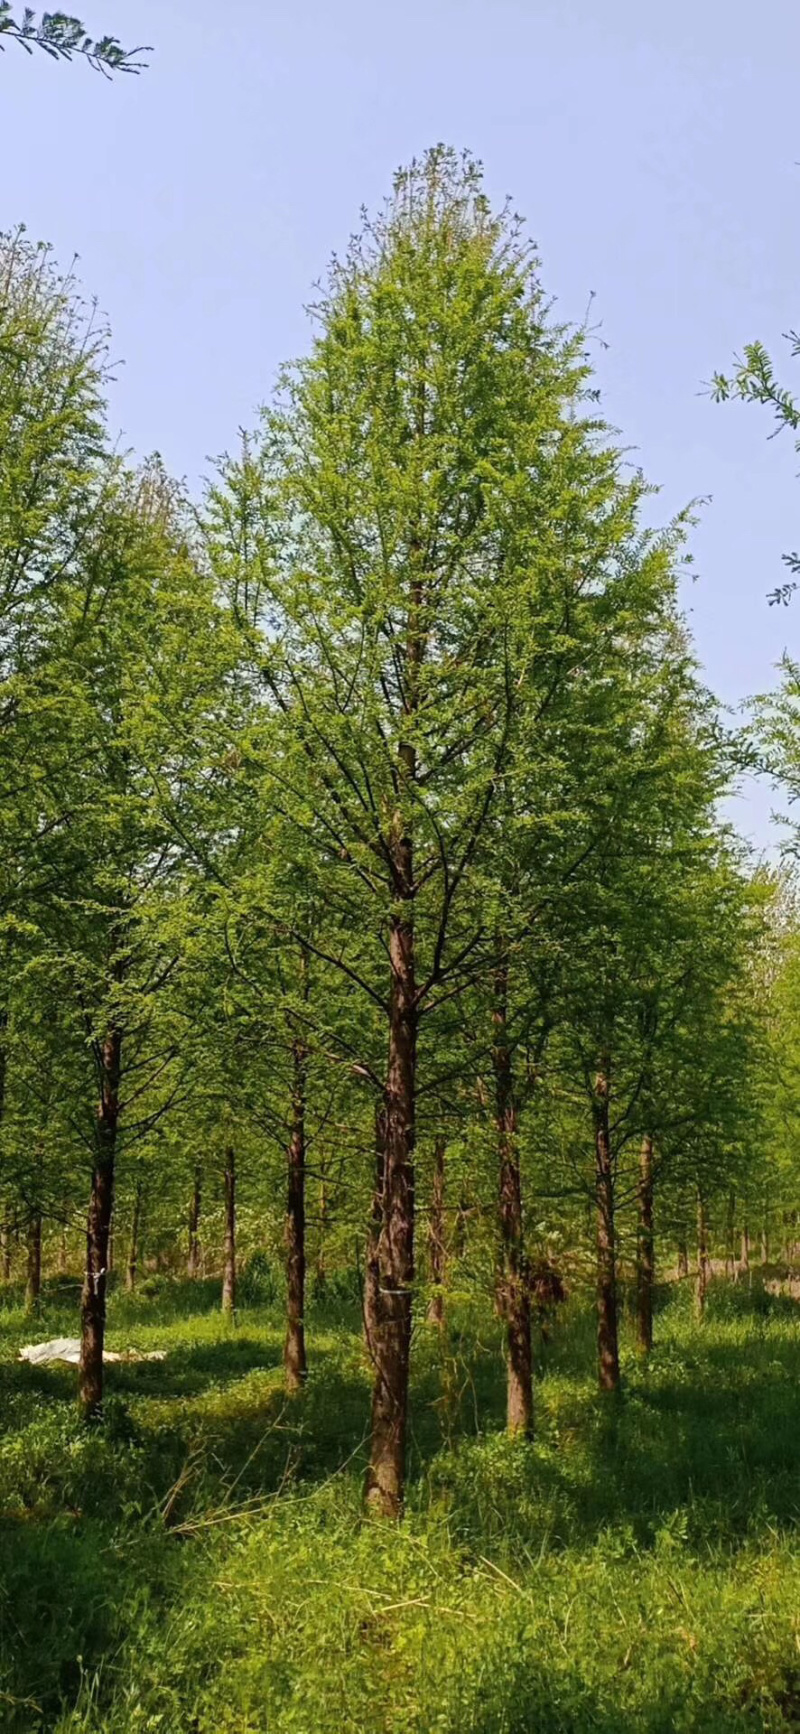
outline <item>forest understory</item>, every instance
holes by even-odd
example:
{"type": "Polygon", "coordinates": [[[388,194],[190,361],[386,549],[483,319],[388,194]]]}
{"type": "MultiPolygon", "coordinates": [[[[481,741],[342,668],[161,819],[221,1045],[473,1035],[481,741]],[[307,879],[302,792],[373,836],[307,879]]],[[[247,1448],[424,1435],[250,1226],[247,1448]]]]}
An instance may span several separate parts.
{"type": "MultiPolygon", "coordinates": [[[[114,1734],[136,1730],[207,1734],[339,1734],[524,1734],[561,1731],[790,1730],[800,1723],[800,1558],[797,1441],[800,1430],[800,1335],[795,1300],[766,1292],[756,1266],[750,1284],[712,1283],[705,1320],[696,1321],[692,1280],[660,1289],[652,1360],[642,1366],[627,1318],[622,1329],[623,1384],[617,1394],[598,1393],[591,1373],[593,1317],[582,1300],[568,1302],[541,1357],[535,1444],[503,1433],[505,1391],[497,1332],[462,1302],[443,1331],[425,1324],[417,1331],[406,1516],[402,1526],[383,1526],[362,1512],[369,1382],[358,1311],[346,1298],[309,1316],[315,1370],[300,1396],[286,1397],[280,1305],[246,1305],[234,1325],[220,1314],[218,1282],[151,1281],[146,1296],[111,1295],[108,1336],[113,1347],[167,1348],[166,1362],[110,1369],[105,1427],[87,1431],[75,1407],[72,1369],[34,1369],[15,1360],[32,1326],[13,1287],[0,1314],[2,1561],[0,1721],[9,1734],[114,1734]]],[[[37,1336],[70,1330],[76,1297],[54,1278],[43,1298],[37,1336]]]]}

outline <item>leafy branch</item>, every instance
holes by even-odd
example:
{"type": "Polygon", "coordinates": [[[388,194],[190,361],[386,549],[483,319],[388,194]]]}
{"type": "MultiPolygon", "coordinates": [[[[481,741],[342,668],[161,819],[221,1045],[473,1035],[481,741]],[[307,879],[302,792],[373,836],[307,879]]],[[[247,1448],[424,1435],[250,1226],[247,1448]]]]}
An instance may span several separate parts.
{"type": "Polygon", "coordinates": [[[138,75],[149,63],[140,57],[153,51],[148,47],[142,46],[126,51],[115,37],[107,36],[95,40],[88,34],[81,19],[61,12],[44,12],[39,20],[32,9],[25,7],[21,21],[11,13],[11,0],[0,0],[0,51],[4,51],[6,45],[1,39],[4,35],[17,42],[31,55],[37,46],[52,58],[70,61],[76,55],[84,57],[93,68],[109,78],[117,71],[138,75]]]}

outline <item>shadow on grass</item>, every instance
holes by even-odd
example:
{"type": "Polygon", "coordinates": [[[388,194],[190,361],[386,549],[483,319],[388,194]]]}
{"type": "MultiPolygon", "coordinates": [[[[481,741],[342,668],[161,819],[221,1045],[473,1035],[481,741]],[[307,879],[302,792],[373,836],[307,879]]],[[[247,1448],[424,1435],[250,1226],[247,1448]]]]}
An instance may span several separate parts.
{"type": "MultiPolygon", "coordinates": [[[[286,1397],[280,1375],[280,1320],[243,1314],[237,1330],[213,1340],[175,1341],[167,1361],[109,1368],[107,1429],[93,1433],[81,1427],[75,1410],[75,1370],[0,1363],[0,1407],[9,1452],[0,1459],[0,1503],[8,1513],[0,1531],[0,1694],[0,1724],[11,1731],[53,1728],[61,1705],[74,1703],[81,1681],[101,1667],[122,1640],[129,1607],[137,1601],[169,1611],[195,1555],[182,1541],[209,1534],[236,1512],[340,1474],[356,1489],[364,1468],[370,1380],[354,1333],[310,1344],[310,1381],[299,1398],[286,1397]]],[[[800,1308],[777,1310],[763,1329],[758,1300],[747,1317],[714,1318],[724,1308],[713,1300],[705,1329],[661,1315],[662,1338],[647,1369],[631,1361],[620,1399],[601,1399],[592,1388],[593,1331],[588,1313],[565,1320],[548,1355],[548,1375],[537,1388],[539,1439],[529,1448],[503,1436],[504,1379],[498,1332],[475,1333],[468,1319],[440,1334],[421,1327],[417,1334],[410,1448],[410,1507],[446,1510],[453,1539],[476,1553],[534,1559],[542,1548],[590,1547],[612,1530],[621,1548],[653,1546],[665,1529],[682,1544],[731,1549],[771,1527],[795,1528],[800,1512],[797,1441],[800,1435],[800,1308]]],[[[471,1708],[469,1726],[479,1734],[537,1726],[627,1734],[624,1716],[610,1718],[583,1682],[563,1682],[557,1705],[545,1677],[528,1676],[519,1686],[519,1720],[505,1721],[488,1704],[471,1708]]],[[[643,1734],[673,1728],[675,1706],[657,1706],[629,1727],[643,1734]]],[[[148,1327],[187,1316],[159,1297],[139,1314],[148,1327]]],[[[721,1715],[708,1729],[740,1726],[721,1715]]]]}

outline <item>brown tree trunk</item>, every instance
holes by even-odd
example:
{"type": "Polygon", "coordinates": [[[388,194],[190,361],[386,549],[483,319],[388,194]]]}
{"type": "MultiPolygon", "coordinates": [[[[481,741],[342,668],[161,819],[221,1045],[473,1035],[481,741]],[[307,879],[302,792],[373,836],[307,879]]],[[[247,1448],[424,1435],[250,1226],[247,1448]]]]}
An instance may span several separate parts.
{"type": "Polygon", "coordinates": [[[493,1060],[495,1079],[495,1105],[499,1166],[499,1216],[500,1250],[498,1278],[498,1309],[505,1325],[507,1377],[507,1428],[509,1433],[531,1437],[533,1432],[533,1377],[530,1294],[524,1244],[522,1193],[517,1130],[517,1111],[507,1021],[508,969],[500,947],[501,961],[495,973],[493,1023],[493,1060]]]}
{"type": "Polygon", "coordinates": [[[614,1182],[610,1137],[609,1094],[609,1065],[604,1063],[596,1079],[593,1109],[595,1140],[595,1181],[597,1249],[597,1336],[599,1385],[602,1390],[616,1391],[620,1381],[617,1307],[614,1182]]]}
{"type": "Polygon", "coordinates": [[[445,1279],[446,1261],[445,1226],[445,1139],[439,1135],[435,1142],[433,1183],[428,1238],[429,1274],[432,1291],[428,1308],[428,1321],[439,1327],[444,1325],[444,1298],[443,1287],[445,1279]]]}
{"type": "Polygon", "coordinates": [[[654,1190],[653,1167],[653,1141],[648,1135],[643,1141],[640,1156],[640,1169],[638,1191],[637,1282],[637,1335],[638,1347],[643,1354],[650,1354],[653,1341],[654,1234],[653,1225],[653,1200],[654,1190]]]}
{"type": "Polygon", "coordinates": [[[703,1318],[705,1311],[709,1278],[708,1232],[704,1198],[698,1190],[697,1221],[698,1253],[698,1264],[696,1298],[696,1311],[698,1318],[703,1318]]]}
{"type": "Polygon", "coordinates": [[[0,1229],[0,1255],[2,1259],[2,1275],[4,1282],[9,1282],[11,1278],[12,1266],[12,1237],[10,1224],[8,1218],[5,1218],[0,1229]]]}
{"type": "Polygon", "coordinates": [[[287,1328],[284,1350],[284,1364],[287,1388],[293,1392],[300,1390],[307,1373],[304,1322],[306,1258],[305,1243],[306,1089],[307,1057],[306,1048],[300,1040],[295,1040],[292,1049],[293,1075],[291,1132],[288,1149],[288,1170],[286,1230],[287,1328]]]}
{"type": "Polygon", "coordinates": [[[761,1238],[761,1264],[766,1266],[769,1262],[769,1239],[766,1221],[762,1227],[761,1238]]]}
{"type": "Polygon", "coordinates": [[[38,1312],[41,1292],[42,1242],[42,1214],[37,1210],[31,1215],[27,1231],[27,1251],[25,1309],[28,1314],[38,1312]]]}
{"type": "Polygon", "coordinates": [[[462,1193],[457,1210],[452,1240],[452,1255],[454,1260],[462,1260],[465,1254],[467,1242],[467,1228],[470,1209],[469,1199],[462,1193]]]}
{"type": "Polygon", "coordinates": [[[328,1206],[328,1192],[324,1167],[320,1178],[319,1197],[319,1230],[315,1263],[315,1285],[317,1293],[321,1296],[325,1289],[327,1274],[326,1258],[327,1254],[328,1206]]]}
{"type": "Polygon", "coordinates": [[[375,1364],[375,1339],[378,1328],[380,1281],[379,1258],[379,1245],[383,1214],[383,1200],[385,1180],[385,1151],[386,1137],[385,1108],[380,1101],[376,1104],[374,1138],[375,1175],[366,1247],[363,1315],[365,1344],[370,1360],[375,1364]]]}
{"type": "Polygon", "coordinates": [[[750,1244],[749,1229],[746,1220],[742,1229],[741,1241],[740,1264],[740,1274],[745,1275],[749,1275],[750,1271],[750,1244]]]}
{"type": "Polygon", "coordinates": [[[94,1159],[87,1226],[86,1263],[81,1306],[81,1351],[79,1393],[84,1415],[89,1420],[100,1417],[103,1396],[103,1355],[105,1331],[109,1239],[113,1208],[114,1173],[118,1122],[122,1039],[121,1031],[112,1028],[103,1041],[100,1057],[101,1072],[100,1095],[96,1117],[94,1159]]]}
{"type": "Polygon", "coordinates": [[[225,1153],[224,1184],[225,1219],[221,1305],[224,1313],[231,1314],[235,1313],[236,1295],[236,1184],[235,1153],[232,1146],[227,1146],[225,1153]]]}
{"type": "Polygon", "coordinates": [[[199,1228],[201,1211],[202,1179],[201,1164],[195,1164],[192,1193],[189,1211],[189,1234],[187,1268],[187,1275],[190,1280],[198,1279],[201,1269],[201,1259],[199,1235],[199,1228]]]}
{"type": "MultiPolygon", "coordinates": [[[[403,710],[396,757],[397,803],[388,838],[390,915],[389,924],[389,1035],[384,1099],[385,1129],[381,1220],[377,1250],[378,1281],[371,1343],[374,1372],[372,1399],[370,1451],[364,1498],[369,1509],[385,1517],[398,1518],[403,1506],[414,1276],[416,1067],[418,1020],[414,916],[416,888],[414,877],[413,807],[418,760],[412,731],[419,700],[419,683],[425,648],[426,628],[423,620],[425,555],[422,537],[415,526],[411,538],[411,564],[402,688],[403,710]]],[[[425,438],[425,382],[421,374],[415,389],[416,439],[425,438]]]]}
{"type": "Polygon", "coordinates": [[[389,940],[391,970],[387,1072],[385,1099],[385,1141],[382,1208],[377,1247],[377,1288],[371,1332],[371,1348],[374,1368],[370,1452],[365,1491],[367,1506],[383,1516],[399,1517],[403,1505],[414,1265],[415,1178],[414,1173],[417,1020],[412,885],[412,848],[410,835],[395,838],[394,857],[402,912],[391,917],[389,940]]]}
{"type": "Polygon", "coordinates": [[[136,1287],[138,1272],[142,1192],[142,1184],[140,1180],[136,1186],[134,1197],[126,1275],[126,1289],[132,1293],[136,1287]]]}
{"type": "Polygon", "coordinates": [[[728,1194],[726,1222],[725,1273],[728,1281],[734,1282],[736,1273],[735,1244],[735,1208],[736,1202],[734,1189],[730,1189],[728,1194]]]}

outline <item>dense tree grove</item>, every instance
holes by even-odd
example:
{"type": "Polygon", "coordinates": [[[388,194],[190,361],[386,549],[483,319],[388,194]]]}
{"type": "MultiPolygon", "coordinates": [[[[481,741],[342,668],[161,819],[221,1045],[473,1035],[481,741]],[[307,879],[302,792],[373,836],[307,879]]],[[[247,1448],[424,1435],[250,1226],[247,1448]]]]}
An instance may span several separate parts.
{"type": "MultiPolygon", "coordinates": [[[[656,1280],[686,1280],[701,1313],[712,1273],[740,1280],[792,1259],[798,1224],[800,934],[792,875],[759,868],[719,814],[744,754],[703,684],[677,598],[690,522],[645,528],[646,480],[630,468],[599,412],[583,331],[556,325],[518,220],[489,206],[476,164],[439,148],[398,176],[389,202],[334,263],[315,309],[312,346],[195,503],[152,460],[133,470],[115,454],[106,423],[107,334],[46,250],[15,234],[0,243],[0,946],[0,1206],[4,1281],[24,1280],[32,1314],[45,1279],[81,1275],[79,1398],[88,1421],[103,1423],[106,1291],[162,1273],[215,1277],[226,1312],[257,1277],[285,1298],[285,1389],[298,1403],[316,1368],[308,1295],[358,1298],[372,1389],[364,1499],[380,1515],[403,1510],[412,1360],[422,1332],[447,1340],[453,1301],[502,1326],[509,1434],[535,1434],[535,1380],[564,1294],[593,1291],[598,1383],[610,1395],[620,1386],[620,1314],[632,1308],[641,1354],[653,1347],[656,1280]]],[[[760,702],[752,728],[761,755],[794,796],[800,761],[799,670],[788,665],[778,695],[760,702]]]]}

